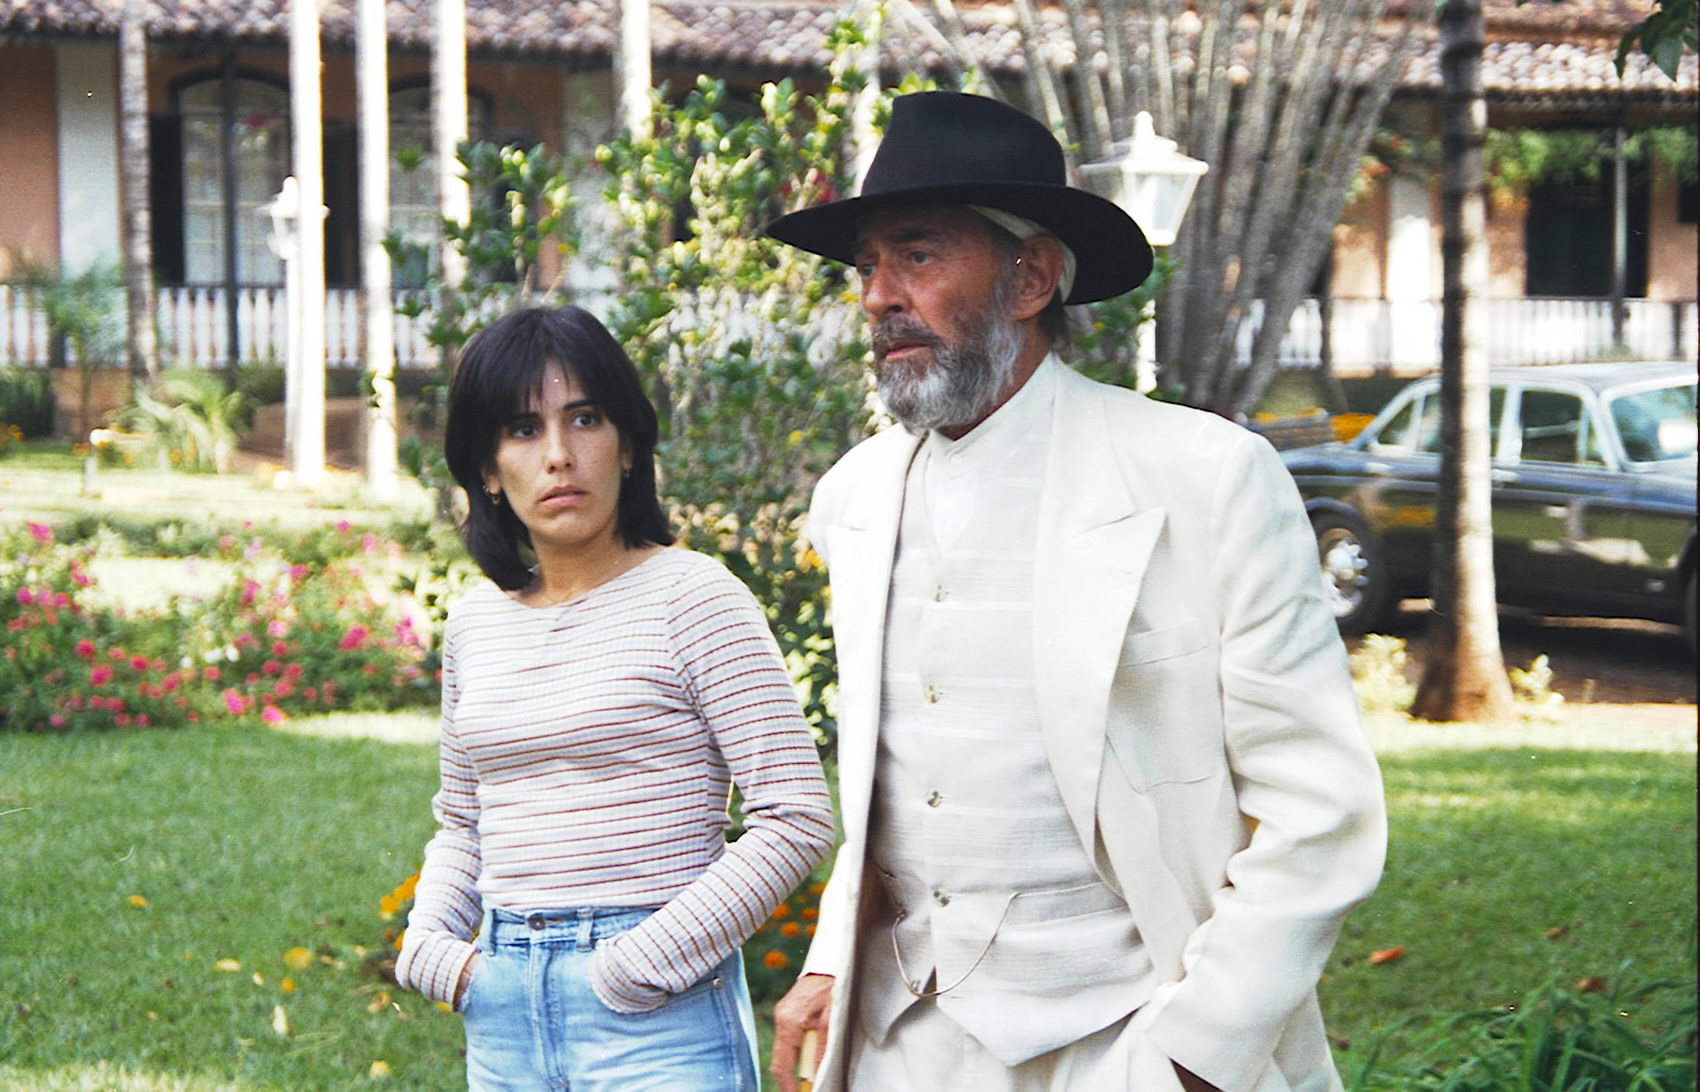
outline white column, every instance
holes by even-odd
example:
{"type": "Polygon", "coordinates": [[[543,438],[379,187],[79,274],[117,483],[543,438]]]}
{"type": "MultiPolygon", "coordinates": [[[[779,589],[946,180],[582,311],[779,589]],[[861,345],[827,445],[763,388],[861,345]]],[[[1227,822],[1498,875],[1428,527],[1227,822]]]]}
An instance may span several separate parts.
{"type": "Polygon", "coordinates": [[[395,360],[390,258],[383,242],[389,223],[389,128],[387,72],[387,35],[384,0],[359,0],[356,42],[359,135],[360,241],[362,279],[363,353],[374,396],[366,414],[365,467],[367,486],[378,499],[391,500],[397,495],[398,438],[394,374],[395,360]]]}
{"type": "Polygon", "coordinates": [[[310,487],[323,481],[325,466],[325,330],[324,201],[319,19],[319,0],[290,0],[290,74],[293,172],[297,181],[300,213],[297,226],[295,282],[299,289],[299,301],[293,313],[298,325],[292,331],[290,356],[296,372],[288,378],[299,384],[298,412],[290,447],[290,466],[297,484],[310,487]]]}
{"type": "Polygon", "coordinates": [[[82,272],[95,263],[114,265],[121,259],[119,125],[116,47],[112,44],[75,44],[58,46],[55,64],[58,114],[57,148],[59,191],[59,268],[68,273],[82,272]]]}
{"type": "Polygon", "coordinates": [[[1399,370],[1430,369],[1438,367],[1440,360],[1440,337],[1434,225],[1430,209],[1430,195],[1421,182],[1394,175],[1389,186],[1389,232],[1387,253],[1386,292],[1390,315],[1390,363],[1399,370]]]}
{"type": "MultiPolygon", "coordinates": [[[[432,66],[431,77],[435,164],[440,215],[446,220],[463,224],[470,218],[470,191],[458,158],[458,146],[469,137],[465,26],[465,0],[435,0],[434,11],[432,66]]],[[[443,240],[439,262],[450,292],[457,291],[465,273],[465,260],[443,240]]]]}

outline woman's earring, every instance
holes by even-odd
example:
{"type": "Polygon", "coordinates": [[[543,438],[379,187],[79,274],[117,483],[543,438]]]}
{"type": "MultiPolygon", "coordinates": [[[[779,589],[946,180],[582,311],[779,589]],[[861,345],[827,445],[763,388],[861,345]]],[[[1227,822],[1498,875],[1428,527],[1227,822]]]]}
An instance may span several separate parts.
{"type": "Polygon", "coordinates": [[[501,495],[500,491],[486,487],[484,491],[490,503],[494,506],[500,504],[501,495]]]}

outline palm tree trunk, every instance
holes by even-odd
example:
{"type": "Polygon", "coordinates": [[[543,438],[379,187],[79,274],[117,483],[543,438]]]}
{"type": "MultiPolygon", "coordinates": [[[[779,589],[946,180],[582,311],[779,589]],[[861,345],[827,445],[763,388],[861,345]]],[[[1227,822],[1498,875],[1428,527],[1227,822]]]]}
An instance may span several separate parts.
{"type": "Polygon", "coordinates": [[[1486,358],[1477,303],[1488,278],[1482,155],[1486,115],[1481,72],[1483,29],[1480,0],[1445,0],[1440,9],[1441,59],[1443,87],[1443,184],[1442,455],[1434,543],[1430,647],[1411,713],[1416,718],[1439,722],[1508,720],[1513,704],[1498,637],[1492,549],[1489,410],[1486,379],[1486,358]]]}

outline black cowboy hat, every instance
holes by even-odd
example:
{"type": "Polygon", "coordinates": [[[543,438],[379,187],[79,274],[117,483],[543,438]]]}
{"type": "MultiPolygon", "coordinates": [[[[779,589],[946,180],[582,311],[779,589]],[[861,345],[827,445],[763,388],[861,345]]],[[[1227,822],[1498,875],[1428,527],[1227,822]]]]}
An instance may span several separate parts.
{"type": "Polygon", "coordinates": [[[859,196],[797,211],[769,223],[766,233],[783,242],[847,264],[853,263],[859,220],[871,212],[918,203],[973,204],[1006,211],[1039,224],[1073,251],[1078,268],[1067,304],[1085,303],[1110,298],[1137,287],[1153,269],[1153,254],[1139,226],[1117,205],[1085,190],[1067,186],[1067,169],[1060,144],[1039,121],[1010,106],[982,96],[928,91],[894,99],[890,124],[863,182],[859,196]]]}

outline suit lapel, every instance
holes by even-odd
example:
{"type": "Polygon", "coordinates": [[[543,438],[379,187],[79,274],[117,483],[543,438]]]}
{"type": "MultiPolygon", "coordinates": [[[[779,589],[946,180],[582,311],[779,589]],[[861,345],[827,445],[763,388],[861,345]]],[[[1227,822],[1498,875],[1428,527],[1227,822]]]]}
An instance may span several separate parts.
{"type": "Polygon", "coordinates": [[[900,429],[881,437],[858,476],[855,492],[831,528],[830,566],[835,640],[840,680],[850,680],[849,688],[841,688],[841,804],[847,833],[865,833],[882,700],[884,634],[891,577],[904,494],[904,480],[920,440],[900,429]]]}
{"type": "Polygon", "coordinates": [[[1148,562],[1166,519],[1162,508],[1139,509],[1118,460],[1102,399],[1091,382],[1062,367],[1059,377],[1035,558],[1034,637],[1036,694],[1044,743],[1061,795],[1084,846],[1092,853],[1097,845],[1095,807],[1102,764],[1109,698],[1123,642],[1148,562]]]}

